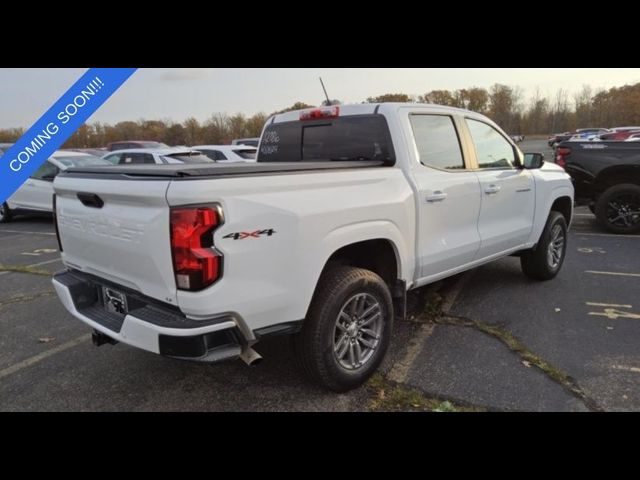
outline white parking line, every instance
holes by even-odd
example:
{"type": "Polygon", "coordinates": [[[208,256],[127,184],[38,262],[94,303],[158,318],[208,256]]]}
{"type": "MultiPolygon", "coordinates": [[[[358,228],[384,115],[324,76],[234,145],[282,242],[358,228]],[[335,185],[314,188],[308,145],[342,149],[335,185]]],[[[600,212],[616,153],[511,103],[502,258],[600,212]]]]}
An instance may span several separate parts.
{"type": "Polygon", "coordinates": [[[419,327],[418,331],[413,334],[410,340],[403,358],[394,364],[387,376],[389,380],[399,383],[405,383],[407,379],[410,370],[424,346],[424,343],[432,333],[434,328],[433,324],[424,324],[419,327]]]}
{"type": "MultiPolygon", "coordinates": [[[[29,265],[26,266],[29,268],[36,267],[53,263],[62,261],[60,257],[55,259],[49,260],[29,265]]],[[[0,271],[0,276],[5,275],[12,273],[16,273],[15,272],[7,271],[0,271]]]]}
{"type": "Polygon", "coordinates": [[[35,267],[49,264],[62,261],[61,258],[57,258],[55,259],[49,260],[29,265],[28,267],[35,267]]]}
{"type": "Polygon", "coordinates": [[[55,236],[55,233],[43,232],[24,231],[8,230],[2,229],[1,228],[0,233],[6,232],[7,233],[21,234],[38,235],[55,236]]]}
{"type": "Polygon", "coordinates": [[[588,270],[584,272],[587,273],[604,275],[625,276],[636,277],[640,277],[640,273],[629,273],[617,272],[597,271],[588,270]]]}
{"type": "Polygon", "coordinates": [[[593,233],[585,233],[572,230],[573,233],[577,235],[592,236],[616,237],[636,238],[640,238],[640,235],[624,234],[615,234],[593,233]]]}
{"type": "Polygon", "coordinates": [[[632,305],[613,304],[599,303],[590,302],[586,302],[586,305],[593,306],[609,307],[618,308],[632,308],[632,305]]]}
{"type": "MultiPolygon", "coordinates": [[[[433,332],[434,328],[433,324],[424,324],[413,334],[406,349],[406,351],[402,359],[396,362],[390,370],[387,376],[389,380],[399,383],[405,383],[408,377],[411,368],[425,345],[424,344],[433,332]]],[[[465,273],[457,282],[448,293],[442,304],[441,308],[444,313],[448,314],[457,298],[466,284],[471,278],[476,270],[472,270],[465,273]]]]}
{"type": "Polygon", "coordinates": [[[629,372],[640,373],[640,368],[636,367],[627,366],[623,365],[613,365],[612,368],[618,370],[627,371],[629,372]]]}
{"type": "Polygon", "coordinates": [[[0,379],[29,367],[51,356],[74,347],[85,342],[91,338],[91,334],[83,334],[83,335],[60,345],[54,348],[41,353],[4,369],[0,371],[0,379]]]}

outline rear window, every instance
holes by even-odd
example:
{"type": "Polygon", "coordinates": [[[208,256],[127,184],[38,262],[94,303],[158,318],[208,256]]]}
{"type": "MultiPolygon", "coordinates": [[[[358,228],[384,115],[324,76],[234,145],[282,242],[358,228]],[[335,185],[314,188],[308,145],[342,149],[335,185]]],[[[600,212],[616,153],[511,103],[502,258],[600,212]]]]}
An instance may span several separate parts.
{"type": "Polygon", "coordinates": [[[329,120],[297,121],[271,124],[266,128],[261,141],[257,159],[258,162],[289,162],[335,160],[380,160],[391,164],[395,162],[395,157],[388,125],[383,115],[352,115],[329,120]]]}
{"type": "Polygon", "coordinates": [[[244,159],[254,159],[256,158],[257,150],[253,149],[245,149],[243,150],[237,149],[232,151],[240,157],[244,159]]]}

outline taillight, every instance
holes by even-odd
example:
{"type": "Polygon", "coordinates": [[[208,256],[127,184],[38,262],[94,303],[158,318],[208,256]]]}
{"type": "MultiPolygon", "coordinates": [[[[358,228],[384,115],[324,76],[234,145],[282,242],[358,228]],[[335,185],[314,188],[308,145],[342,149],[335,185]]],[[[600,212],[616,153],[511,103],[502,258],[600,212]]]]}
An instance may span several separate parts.
{"type": "Polygon", "coordinates": [[[53,196],[52,206],[53,210],[54,230],[56,235],[57,241],[59,248],[59,252],[63,252],[59,230],[57,216],[57,198],[55,194],[53,196]]]}
{"type": "Polygon", "coordinates": [[[213,248],[213,234],[216,228],[222,224],[221,212],[217,207],[200,207],[188,207],[172,208],[170,213],[171,245],[175,277],[178,289],[193,291],[204,289],[212,284],[222,275],[222,255],[213,248]]]}
{"type": "Polygon", "coordinates": [[[324,107],[311,110],[306,110],[301,112],[299,118],[301,120],[311,120],[320,119],[335,118],[339,117],[340,110],[339,106],[331,106],[329,107],[324,107]]]}
{"type": "Polygon", "coordinates": [[[571,151],[571,148],[565,147],[558,147],[556,150],[556,164],[564,168],[565,167],[567,163],[566,156],[570,155],[571,151]]]}

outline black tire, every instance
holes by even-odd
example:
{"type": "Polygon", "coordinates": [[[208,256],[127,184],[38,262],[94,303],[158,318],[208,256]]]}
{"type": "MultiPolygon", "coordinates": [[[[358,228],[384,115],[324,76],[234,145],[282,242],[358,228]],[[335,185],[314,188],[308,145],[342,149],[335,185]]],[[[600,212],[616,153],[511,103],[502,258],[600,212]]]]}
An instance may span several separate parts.
{"type": "Polygon", "coordinates": [[[520,256],[522,270],[526,276],[533,279],[543,281],[549,280],[555,277],[560,270],[564,261],[566,255],[567,241],[567,224],[564,216],[560,213],[555,211],[551,211],[546,224],[539,241],[535,248],[524,253],[520,256]],[[550,253],[550,245],[553,240],[556,254],[550,253]],[[562,243],[560,246],[558,240],[562,239],[562,243]],[[555,236],[558,231],[560,236],[555,236]]]}
{"type": "Polygon", "coordinates": [[[0,223],[7,223],[12,220],[11,219],[12,217],[11,212],[7,204],[6,203],[2,203],[1,205],[0,203],[0,223]]]}
{"type": "Polygon", "coordinates": [[[337,266],[329,269],[322,276],[317,287],[301,331],[293,337],[294,352],[301,367],[311,379],[325,388],[338,392],[348,391],[361,385],[374,373],[381,363],[388,348],[392,331],[394,314],[392,298],[388,287],[378,275],[368,270],[353,267],[337,266]],[[378,309],[374,309],[368,318],[376,317],[380,323],[371,323],[364,320],[372,329],[377,329],[380,333],[377,341],[368,333],[357,333],[358,329],[365,330],[365,327],[358,327],[357,320],[350,323],[351,327],[345,329],[343,324],[337,325],[345,316],[354,320],[358,317],[340,313],[346,308],[352,307],[355,300],[357,308],[363,302],[362,310],[374,307],[377,301],[378,309]],[[361,365],[349,369],[340,362],[351,363],[356,355],[356,349],[363,354],[361,365]],[[340,360],[336,348],[342,350],[346,345],[347,351],[340,360]],[[357,335],[366,335],[366,343],[375,344],[374,348],[366,347],[363,342],[365,338],[357,335]],[[369,356],[365,361],[365,351],[369,356]],[[380,312],[379,317],[372,313],[380,312]]]}
{"type": "Polygon", "coordinates": [[[596,211],[595,210],[595,203],[589,203],[588,207],[591,212],[591,213],[595,215],[596,211]]]}
{"type": "Polygon", "coordinates": [[[610,232],[624,234],[634,234],[640,232],[640,185],[632,184],[620,184],[609,188],[598,198],[595,208],[595,212],[596,218],[601,225],[610,232]]]}

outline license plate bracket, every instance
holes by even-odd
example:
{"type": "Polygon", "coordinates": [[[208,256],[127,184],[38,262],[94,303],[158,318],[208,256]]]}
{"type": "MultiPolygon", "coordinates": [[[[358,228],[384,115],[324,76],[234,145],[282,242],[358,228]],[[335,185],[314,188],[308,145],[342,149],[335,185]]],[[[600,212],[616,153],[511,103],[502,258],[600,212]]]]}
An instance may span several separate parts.
{"type": "Polygon", "coordinates": [[[126,294],[113,289],[109,287],[103,286],[102,288],[102,292],[104,307],[106,311],[113,314],[124,315],[128,314],[128,306],[126,294]]]}

